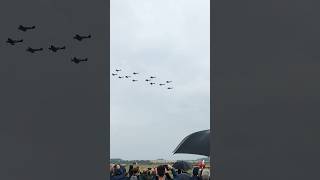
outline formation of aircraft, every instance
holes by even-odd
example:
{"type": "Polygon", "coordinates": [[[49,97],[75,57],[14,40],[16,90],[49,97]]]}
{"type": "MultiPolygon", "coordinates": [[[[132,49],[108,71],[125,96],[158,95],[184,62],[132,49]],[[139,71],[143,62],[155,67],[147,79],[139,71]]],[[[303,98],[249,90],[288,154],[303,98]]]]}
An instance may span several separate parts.
{"type": "MultiPolygon", "coordinates": [[[[131,73],[128,73],[122,72],[122,69],[115,69],[115,71],[111,73],[111,75],[117,77],[119,79],[133,79],[130,81],[135,82],[139,81],[138,80],[137,78],[140,76],[138,72],[132,72],[133,76],[127,75],[131,73]]],[[[147,76],[147,78],[140,77],[144,79],[141,80],[143,80],[149,84],[149,85],[153,86],[157,84],[160,86],[165,86],[172,82],[171,80],[163,81],[165,82],[160,82],[158,83],[153,80],[158,79],[156,76],[147,76]]],[[[166,89],[170,90],[174,88],[170,86],[169,88],[167,85],[166,89]]]]}
{"type": "MultiPolygon", "coordinates": [[[[67,49],[66,48],[66,46],[60,46],[50,45],[48,48],[48,50],[53,52],[56,53],[59,51],[67,49]]],[[[31,26],[19,25],[17,29],[23,32],[26,32],[30,30],[36,29],[36,26],[34,25],[31,26]]],[[[22,39],[18,39],[8,38],[6,42],[7,43],[11,45],[15,45],[18,43],[24,43],[24,40],[22,39]]],[[[87,35],[81,35],[77,34],[75,35],[74,35],[73,39],[80,41],[84,40],[85,39],[89,39],[91,38],[91,34],[87,35]]],[[[26,51],[34,54],[34,53],[42,51],[44,51],[44,48],[41,47],[37,48],[33,48],[29,46],[27,46],[26,51]]],[[[82,58],[73,57],[71,60],[73,63],[78,64],[82,62],[88,61],[88,58],[82,58]]],[[[117,75],[118,74],[113,74],[113,76],[117,75]]],[[[125,77],[128,78],[130,77],[125,77]]],[[[121,71],[120,69],[119,71],[121,71]]]]}

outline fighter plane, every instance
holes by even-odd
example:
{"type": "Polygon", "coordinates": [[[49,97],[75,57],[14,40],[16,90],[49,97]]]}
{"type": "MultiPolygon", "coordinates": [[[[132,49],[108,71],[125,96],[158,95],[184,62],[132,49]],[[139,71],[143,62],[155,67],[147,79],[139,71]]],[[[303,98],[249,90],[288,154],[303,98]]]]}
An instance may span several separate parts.
{"type": "Polygon", "coordinates": [[[172,87],[168,87],[167,89],[174,89],[172,87]]]}
{"type": "Polygon", "coordinates": [[[34,49],[30,47],[29,47],[25,50],[31,53],[35,53],[37,51],[41,51],[44,49],[42,48],[34,49]]]}
{"type": "Polygon", "coordinates": [[[10,38],[8,38],[6,42],[12,45],[15,45],[17,43],[23,42],[23,39],[19,40],[14,40],[10,38]]]}
{"type": "Polygon", "coordinates": [[[139,74],[140,73],[134,72],[132,73],[135,75],[139,74]]]}
{"type": "Polygon", "coordinates": [[[134,82],[139,81],[134,79],[132,81],[134,82]]]}
{"type": "Polygon", "coordinates": [[[114,76],[118,74],[112,73],[112,76],[114,76]]]}
{"type": "Polygon", "coordinates": [[[125,78],[130,78],[132,76],[125,76],[125,78]]]}
{"type": "Polygon", "coordinates": [[[122,76],[117,77],[120,78],[120,79],[124,77],[122,76]]]}
{"type": "Polygon", "coordinates": [[[164,84],[160,84],[162,83],[158,84],[161,86],[166,85],[164,84]]]}
{"type": "Polygon", "coordinates": [[[57,52],[59,50],[63,50],[67,48],[65,46],[61,47],[58,47],[51,45],[48,49],[54,52],[57,52]]]}
{"type": "Polygon", "coordinates": [[[20,25],[19,25],[18,29],[24,32],[25,32],[30,29],[35,29],[35,26],[28,27],[20,25]]]}
{"type": "Polygon", "coordinates": [[[148,81],[147,82],[151,80],[147,79],[144,81],[148,81]]]}
{"type": "Polygon", "coordinates": [[[166,83],[171,83],[173,81],[166,81],[166,83]]]}
{"type": "Polygon", "coordinates": [[[157,77],[150,76],[151,80],[152,79],[157,77]]]}
{"type": "Polygon", "coordinates": [[[151,81],[150,85],[156,84],[152,82],[151,81]]]}
{"type": "Polygon", "coordinates": [[[88,61],[88,58],[86,58],[82,59],[78,58],[75,57],[71,59],[71,61],[77,64],[79,64],[81,62],[88,61]]]}
{"type": "Polygon", "coordinates": [[[121,69],[116,69],[116,73],[117,72],[121,71],[121,69]]]}
{"type": "Polygon", "coordinates": [[[91,35],[90,34],[86,36],[82,36],[78,34],[76,34],[73,38],[79,41],[83,41],[81,40],[91,38],[91,35]]]}

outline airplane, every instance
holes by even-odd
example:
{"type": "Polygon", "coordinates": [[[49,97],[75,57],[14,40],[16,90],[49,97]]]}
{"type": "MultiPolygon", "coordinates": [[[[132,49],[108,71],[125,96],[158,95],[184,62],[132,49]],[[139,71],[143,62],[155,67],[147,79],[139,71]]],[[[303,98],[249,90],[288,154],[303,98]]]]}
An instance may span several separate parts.
{"type": "Polygon", "coordinates": [[[130,78],[132,76],[125,76],[126,78],[130,78]]]}
{"type": "Polygon", "coordinates": [[[172,87],[168,87],[167,89],[174,89],[172,87]]]}
{"type": "Polygon", "coordinates": [[[166,83],[171,83],[173,81],[166,81],[166,83]]]}
{"type": "Polygon", "coordinates": [[[34,49],[30,47],[29,47],[25,50],[31,53],[35,53],[37,51],[41,51],[44,49],[42,48],[34,49]]]}
{"type": "Polygon", "coordinates": [[[150,85],[156,84],[152,82],[151,81],[150,85]]]}
{"type": "Polygon", "coordinates": [[[135,75],[140,73],[133,72],[134,76],[135,75]]]}
{"type": "Polygon", "coordinates": [[[86,58],[82,59],[78,58],[75,57],[71,59],[71,61],[77,64],[79,64],[79,63],[84,61],[88,61],[88,58],[86,58]]]}
{"type": "Polygon", "coordinates": [[[14,40],[10,38],[8,38],[6,42],[12,45],[15,45],[17,43],[23,42],[23,39],[19,40],[14,40]]]}
{"type": "Polygon", "coordinates": [[[113,73],[112,72],[112,76],[118,75],[113,73]]]}
{"type": "Polygon", "coordinates": [[[121,71],[121,69],[116,69],[117,72],[121,71]]]}
{"type": "Polygon", "coordinates": [[[61,47],[58,47],[51,45],[48,49],[54,52],[57,52],[59,50],[66,49],[66,47],[65,46],[61,47]]]}
{"type": "Polygon", "coordinates": [[[149,78],[152,78],[150,79],[157,78],[152,76],[149,78]]]}
{"type": "Polygon", "coordinates": [[[91,38],[91,35],[90,34],[86,36],[81,36],[77,34],[72,38],[78,40],[79,41],[83,41],[81,40],[91,38]]]}
{"type": "Polygon", "coordinates": [[[120,78],[120,79],[124,77],[122,76],[117,77],[120,78]]]}
{"type": "Polygon", "coordinates": [[[158,84],[161,86],[166,85],[164,84],[158,84]]]}
{"type": "Polygon", "coordinates": [[[139,81],[134,79],[132,81],[134,82],[139,81]]]}
{"type": "Polygon", "coordinates": [[[148,81],[147,82],[151,80],[147,79],[144,81],[148,81]]]}
{"type": "Polygon", "coordinates": [[[35,26],[28,27],[20,25],[19,25],[18,29],[25,32],[30,29],[35,29],[35,26]]]}

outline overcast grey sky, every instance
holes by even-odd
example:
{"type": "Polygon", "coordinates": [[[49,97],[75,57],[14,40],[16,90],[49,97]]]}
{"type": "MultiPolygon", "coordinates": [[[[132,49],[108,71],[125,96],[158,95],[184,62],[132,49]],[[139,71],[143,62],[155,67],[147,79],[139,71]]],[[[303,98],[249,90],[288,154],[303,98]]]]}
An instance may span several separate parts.
{"type": "Polygon", "coordinates": [[[111,0],[111,22],[110,26],[111,64],[111,73],[117,68],[123,69],[121,75],[126,75],[135,72],[141,73],[136,77],[139,81],[134,83],[130,80],[111,76],[110,99],[111,103],[110,142],[110,157],[126,159],[156,159],[160,158],[171,159],[192,159],[202,157],[194,155],[171,155],[174,149],[184,137],[193,132],[210,128],[210,23],[209,0],[111,0]],[[172,80],[173,91],[157,85],[153,87],[143,80],[150,75],[157,76],[155,82],[159,83],[168,80],[172,80]]]}

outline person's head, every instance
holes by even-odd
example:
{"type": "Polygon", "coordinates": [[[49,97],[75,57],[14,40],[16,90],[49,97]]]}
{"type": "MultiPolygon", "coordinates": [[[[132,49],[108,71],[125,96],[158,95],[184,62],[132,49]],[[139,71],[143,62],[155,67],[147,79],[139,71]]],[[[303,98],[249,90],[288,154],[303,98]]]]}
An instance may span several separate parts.
{"type": "Polygon", "coordinates": [[[202,172],[202,176],[201,174],[202,180],[209,180],[210,178],[210,173],[209,169],[203,169],[202,172]]]}
{"type": "Polygon", "coordinates": [[[165,166],[161,165],[160,164],[157,168],[157,174],[159,177],[163,177],[165,174],[165,166]]]}
{"type": "Polygon", "coordinates": [[[120,169],[122,169],[123,173],[126,173],[126,169],[125,166],[120,166],[120,169]]]}
{"type": "Polygon", "coordinates": [[[198,176],[199,174],[199,167],[194,167],[193,170],[193,176],[198,176]]]}
{"type": "Polygon", "coordinates": [[[135,175],[139,174],[140,170],[138,165],[136,168],[135,166],[132,170],[133,175],[135,175]]]}
{"type": "Polygon", "coordinates": [[[179,173],[177,174],[179,174],[183,173],[182,172],[181,168],[180,170],[179,168],[177,172],[179,173]]]}
{"type": "Polygon", "coordinates": [[[110,170],[110,172],[112,172],[114,168],[114,164],[110,164],[110,168],[109,166],[110,170]]]}
{"type": "Polygon", "coordinates": [[[133,165],[130,165],[129,168],[129,176],[132,176],[133,174],[133,170],[132,172],[133,168],[133,165]]]}
{"type": "Polygon", "coordinates": [[[115,175],[114,174],[114,167],[113,169],[114,165],[112,164],[110,164],[110,170],[109,168],[110,172],[109,170],[111,176],[115,175]]]}
{"type": "Polygon", "coordinates": [[[114,174],[117,175],[122,175],[123,174],[123,170],[120,168],[118,168],[114,170],[114,174]]]}
{"type": "Polygon", "coordinates": [[[151,171],[151,175],[154,176],[157,174],[156,169],[157,168],[153,168],[151,171]]]}

